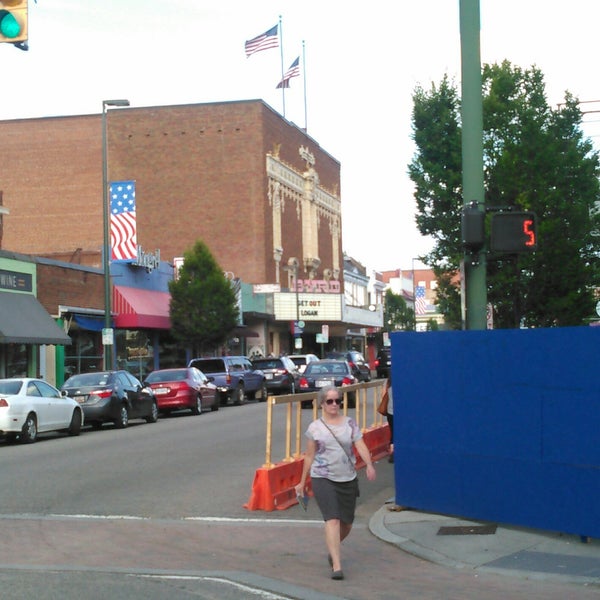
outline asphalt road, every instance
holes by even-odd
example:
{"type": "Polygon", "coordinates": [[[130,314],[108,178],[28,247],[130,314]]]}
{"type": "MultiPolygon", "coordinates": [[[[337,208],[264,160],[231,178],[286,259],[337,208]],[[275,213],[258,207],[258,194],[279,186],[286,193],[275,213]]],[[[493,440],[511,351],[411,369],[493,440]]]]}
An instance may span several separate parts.
{"type": "MultiPolygon", "coordinates": [[[[369,483],[360,472],[361,491],[354,530],[344,546],[345,581],[330,580],[320,516],[313,501],[305,514],[297,505],[285,511],[249,511],[242,506],[249,498],[255,471],[265,460],[266,404],[253,402],[239,407],[226,407],[197,416],[172,416],[151,424],[140,421],[121,431],[106,425],[101,431],[86,430],[77,439],[50,433],[32,445],[0,443],[0,596],[3,600],[96,599],[206,599],[237,600],[243,598],[324,600],[343,597],[349,600],[401,598],[488,599],[525,598],[592,598],[593,590],[456,571],[424,562],[373,536],[368,527],[369,518],[393,495],[393,470],[387,461],[377,464],[378,480],[369,483]]],[[[275,417],[273,438],[274,460],[283,452],[285,437],[282,418],[275,417]]],[[[303,410],[303,430],[311,417],[311,410],[303,410]]]]}

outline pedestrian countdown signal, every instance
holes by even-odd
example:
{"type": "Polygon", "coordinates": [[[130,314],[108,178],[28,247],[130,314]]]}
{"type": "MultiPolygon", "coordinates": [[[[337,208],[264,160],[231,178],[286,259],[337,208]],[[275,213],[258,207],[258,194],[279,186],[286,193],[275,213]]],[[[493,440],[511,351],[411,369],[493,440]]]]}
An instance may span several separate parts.
{"type": "Polygon", "coordinates": [[[518,253],[531,252],[537,250],[537,236],[536,217],[534,212],[501,212],[493,215],[491,222],[491,249],[493,252],[506,253],[518,253]]]}

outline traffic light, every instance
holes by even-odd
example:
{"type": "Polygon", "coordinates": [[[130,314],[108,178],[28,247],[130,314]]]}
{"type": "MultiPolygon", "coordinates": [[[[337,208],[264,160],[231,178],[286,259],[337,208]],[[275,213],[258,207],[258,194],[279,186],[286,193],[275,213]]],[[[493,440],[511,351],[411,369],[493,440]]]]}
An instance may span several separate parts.
{"type": "Polygon", "coordinates": [[[537,238],[536,217],[533,212],[502,212],[493,214],[491,222],[491,249],[494,252],[507,253],[519,253],[536,251],[537,245],[537,238]]]}
{"type": "Polygon", "coordinates": [[[28,11],[28,0],[0,0],[0,43],[17,43],[26,41],[28,37],[28,23],[27,19],[28,11]]]}

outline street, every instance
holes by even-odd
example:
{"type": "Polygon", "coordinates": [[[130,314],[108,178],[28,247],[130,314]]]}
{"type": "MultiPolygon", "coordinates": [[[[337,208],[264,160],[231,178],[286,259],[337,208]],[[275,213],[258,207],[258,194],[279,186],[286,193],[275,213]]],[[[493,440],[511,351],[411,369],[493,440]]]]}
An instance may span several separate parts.
{"type": "MultiPolygon", "coordinates": [[[[464,598],[597,598],[592,589],[490,575],[479,576],[434,565],[405,553],[373,536],[368,527],[369,517],[393,496],[393,466],[384,460],[377,465],[377,481],[368,482],[361,471],[361,491],[354,530],[343,546],[345,581],[330,580],[319,510],[311,500],[306,513],[296,506],[282,512],[247,511],[243,506],[250,494],[254,473],[264,460],[265,403],[250,403],[196,416],[175,415],[152,424],[135,421],[125,431],[106,426],[100,431],[86,429],[79,438],[50,434],[31,445],[0,443],[2,465],[1,506],[0,584],[3,599],[97,598],[170,599],[196,598],[234,600],[254,597],[315,599],[464,598]]],[[[283,448],[284,433],[275,426],[274,448],[283,448]]],[[[305,409],[303,416],[307,424],[313,413],[305,409]]]]}

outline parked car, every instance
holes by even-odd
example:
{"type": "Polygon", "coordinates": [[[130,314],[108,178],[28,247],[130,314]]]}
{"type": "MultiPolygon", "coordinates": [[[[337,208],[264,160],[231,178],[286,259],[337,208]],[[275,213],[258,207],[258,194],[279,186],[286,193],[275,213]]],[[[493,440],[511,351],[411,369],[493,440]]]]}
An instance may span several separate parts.
{"type": "Polygon", "coordinates": [[[346,360],[350,365],[354,374],[358,380],[367,382],[371,380],[371,372],[369,364],[366,361],[363,355],[359,351],[353,350],[343,352],[328,352],[325,358],[341,360],[346,360]]]}
{"type": "Polygon", "coordinates": [[[378,351],[375,363],[376,370],[376,374],[378,378],[385,378],[389,377],[391,370],[391,352],[390,348],[383,348],[378,351]]]}
{"type": "Polygon", "coordinates": [[[36,441],[39,433],[54,431],[60,431],[75,436],[79,434],[84,421],[84,417],[81,407],[73,400],[45,381],[33,378],[10,378],[0,380],[0,433],[5,435],[8,441],[18,439],[24,443],[32,443],[36,441]]]}
{"type": "MultiPolygon", "coordinates": [[[[344,360],[325,359],[312,362],[307,366],[299,381],[299,392],[303,393],[317,391],[324,387],[332,385],[339,387],[360,383],[355,376],[351,367],[348,362],[344,360]]],[[[348,407],[355,407],[356,397],[354,392],[348,393],[348,407]]],[[[302,407],[307,407],[312,406],[312,402],[302,402],[302,407]]]]}
{"type": "Polygon", "coordinates": [[[307,365],[311,362],[313,362],[320,359],[314,354],[296,354],[288,356],[294,363],[297,367],[299,372],[303,373],[307,365]]]}
{"type": "Polygon", "coordinates": [[[261,400],[266,400],[267,392],[264,373],[254,368],[249,359],[243,356],[222,356],[224,357],[196,358],[189,361],[188,366],[197,368],[206,375],[212,377],[220,396],[220,404],[227,404],[230,400],[237,405],[244,403],[247,398],[253,399],[259,396],[261,400]]]}
{"type": "Polygon", "coordinates": [[[199,415],[204,409],[219,410],[219,397],[216,386],[211,382],[207,376],[195,367],[183,367],[181,368],[161,369],[151,372],[144,381],[144,386],[151,387],[157,401],[159,412],[164,413],[169,413],[174,410],[189,409],[193,415],[199,415]]]}
{"type": "Polygon", "coordinates": [[[268,392],[293,394],[297,391],[299,372],[293,361],[289,357],[283,356],[278,358],[258,358],[251,361],[255,369],[260,370],[264,373],[266,385],[268,392]]]}
{"type": "Polygon", "coordinates": [[[158,406],[153,391],[148,387],[142,386],[141,382],[127,371],[119,370],[87,373],[74,375],[68,379],[61,388],[82,407],[86,422],[97,428],[106,422],[113,422],[118,429],[127,427],[131,419],[144,419],[149,423],[157,422],[158,415],[158,406]]]}

